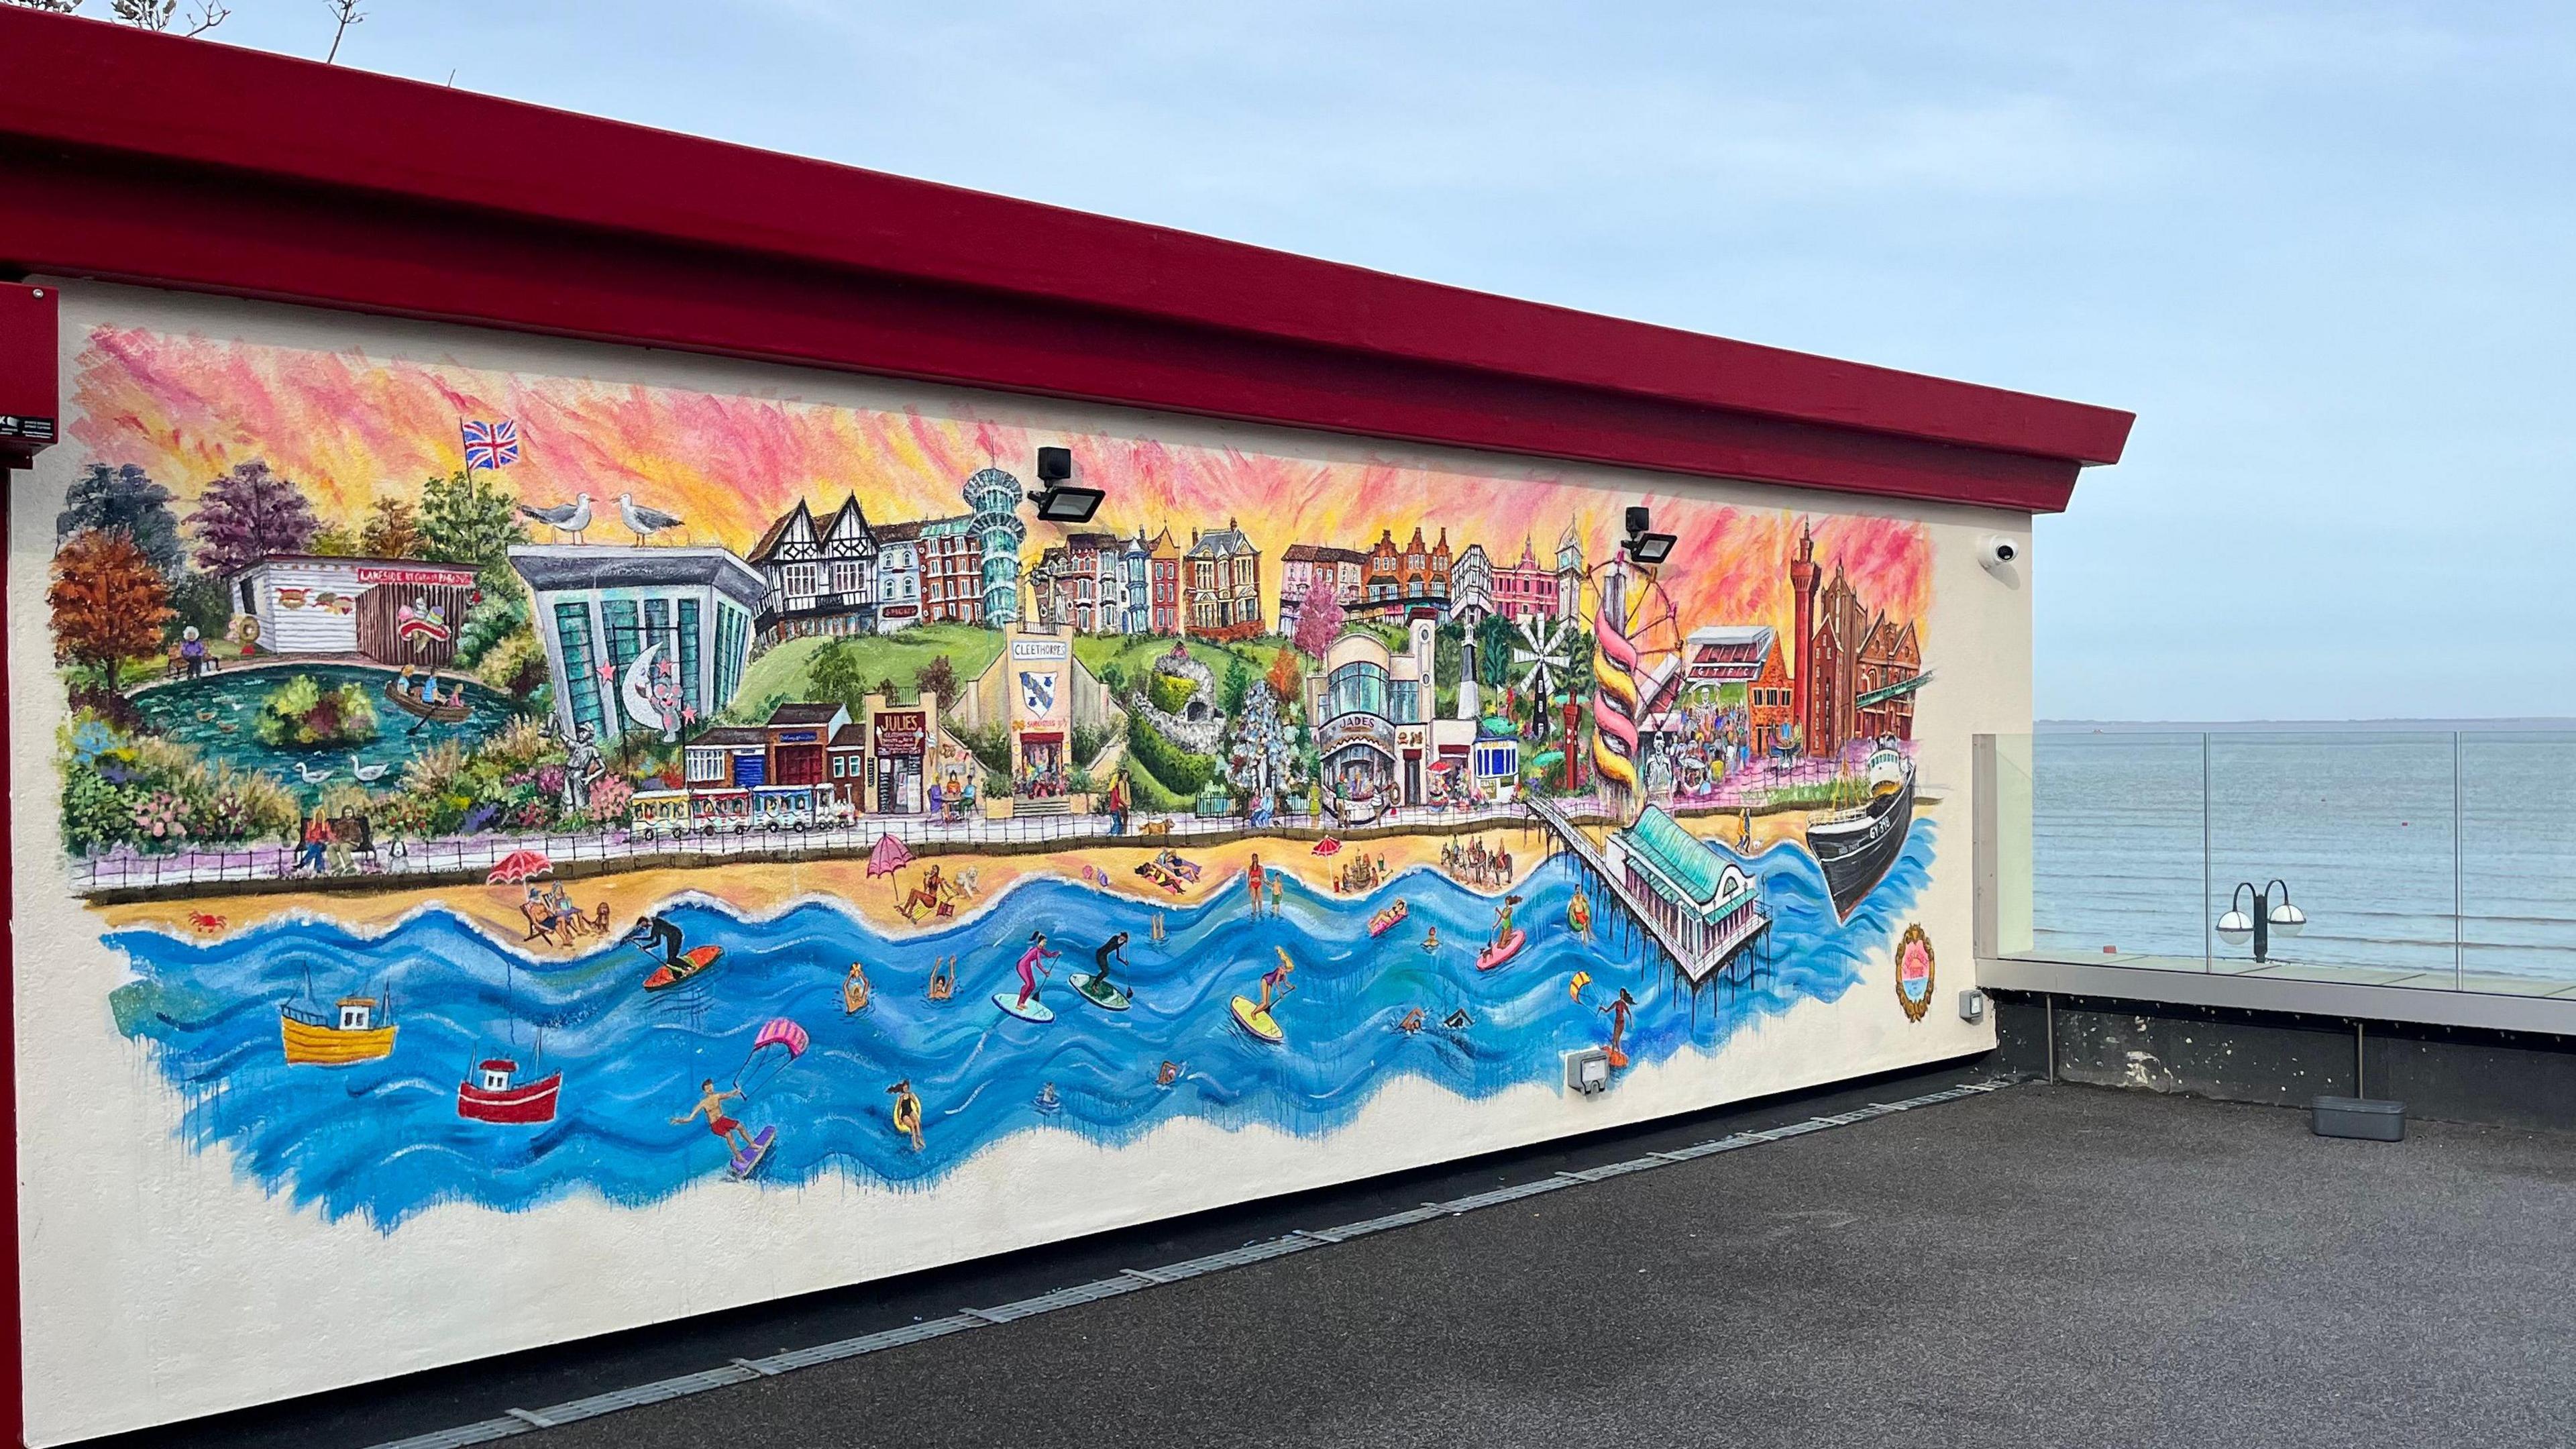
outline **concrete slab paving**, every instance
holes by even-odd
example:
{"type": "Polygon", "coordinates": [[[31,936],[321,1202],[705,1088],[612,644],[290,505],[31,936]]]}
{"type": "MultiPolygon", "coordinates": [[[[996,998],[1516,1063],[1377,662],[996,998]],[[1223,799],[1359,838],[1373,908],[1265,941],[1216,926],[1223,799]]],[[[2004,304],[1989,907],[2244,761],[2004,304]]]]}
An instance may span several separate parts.
{"type": "Polygon", "coordinates": [[[2313,1139],[2297,1113],[2071,1086],[2032,1086],[1577,1188],[1166,1287],[515,1439],[533,1449],[874,1445],[1558,1445],[1593,1442],[1765,1445],[2562,1445],[2576,1440],[2575,1308],[2576,1138],[2426,1123],[2397,1145],[2313,1139]]]}

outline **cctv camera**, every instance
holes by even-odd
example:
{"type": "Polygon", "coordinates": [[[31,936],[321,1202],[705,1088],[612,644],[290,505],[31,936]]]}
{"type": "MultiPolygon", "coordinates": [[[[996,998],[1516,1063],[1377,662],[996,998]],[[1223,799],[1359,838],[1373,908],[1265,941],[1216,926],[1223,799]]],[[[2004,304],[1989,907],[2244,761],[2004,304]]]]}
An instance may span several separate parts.
{"type": "Polygon", "coordinates": [[[1646,534],[1651,528],[1650,510],[1643,506],[1627,506],[1624,511],[1625,532],[1628,537],[1633,538],[1646,534]]]}
{"type": "Polygon", "coordinates": [[[1988,535],[1980,543],[1978,557],[1981,566],[1991,571],[1998,571],[2014,563],[2019,558],[2020,546],[2014,539],[2000,535],[1988,535]]]}

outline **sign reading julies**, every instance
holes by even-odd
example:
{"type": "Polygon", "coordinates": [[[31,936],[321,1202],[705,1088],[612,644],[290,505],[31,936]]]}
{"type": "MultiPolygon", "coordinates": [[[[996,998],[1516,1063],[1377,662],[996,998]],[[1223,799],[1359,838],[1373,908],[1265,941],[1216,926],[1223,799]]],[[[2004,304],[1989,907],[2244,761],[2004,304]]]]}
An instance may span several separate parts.
{"type": "Polygon", "coordinates": [[[883,711],[874,716],[874,752],[881,756],[917,756],[923,753],[926,733],[926,716],[924,711],[883,711]]]}

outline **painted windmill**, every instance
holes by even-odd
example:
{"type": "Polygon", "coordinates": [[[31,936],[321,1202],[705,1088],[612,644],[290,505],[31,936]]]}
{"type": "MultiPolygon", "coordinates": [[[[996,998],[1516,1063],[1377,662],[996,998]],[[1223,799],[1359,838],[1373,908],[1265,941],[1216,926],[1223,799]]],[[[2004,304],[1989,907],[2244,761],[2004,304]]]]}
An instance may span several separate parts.
{"type": "Polygon", "coordinates": [[[1516,682],[1524,697],[1532,699],[1540,737],[1544,737],[1547,703],[1570,671],[1570,653],[1576,625],[1569,619],[1525,615],[1516,621],[1523,642],[1512,647],[1512,664],[1522,672],[1516,682]]]}

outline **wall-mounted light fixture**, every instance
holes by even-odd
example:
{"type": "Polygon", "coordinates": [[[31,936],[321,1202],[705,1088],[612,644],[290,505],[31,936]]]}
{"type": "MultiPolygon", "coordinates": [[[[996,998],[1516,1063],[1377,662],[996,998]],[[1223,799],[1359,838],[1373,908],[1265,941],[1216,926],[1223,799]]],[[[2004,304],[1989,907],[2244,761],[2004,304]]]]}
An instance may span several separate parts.
{"type": "Polygon", "coordinates": [[[2259,891],[2250,882],[2241,882],[2231,897],[2231,907],[2215,924],[2216,935],[2233,946],[2251,941],[2255,963],[2267,963],[2271,935],[2296,936],[2306,923],[2305,913],[2291,903],[2286,882],[2276,878],[2259,891]],[[2250,893],[2257,897],[2250,912],[2242,908],[2243,897],[2250,893]],[[2272,901],[2272,892],[2277,886],[2280,898],[2277,904],[2272,901]]]}
{"type": "Polygon", "coordinates": [[[1073,457],[1068,447],[1042,447],[1038,450],[1037,475],[1041,488],[1028,494],[1028,500],[1036,506],[1038,519],[1045,522],[1078,526],[1091,520],[1105,499],[1105,491],[1073,484],[1073,457]]]}
{"type": "Polygon", "coordinates": [[[1630,506],[1625,509],[1625,537],[1621,546],[1622,552],[1635,564],[1645,567],[1660,565],[1669,558],[1677,542],[1675,534],[1652,532],[1650,510],[1643,506],[1630,506]]]}

